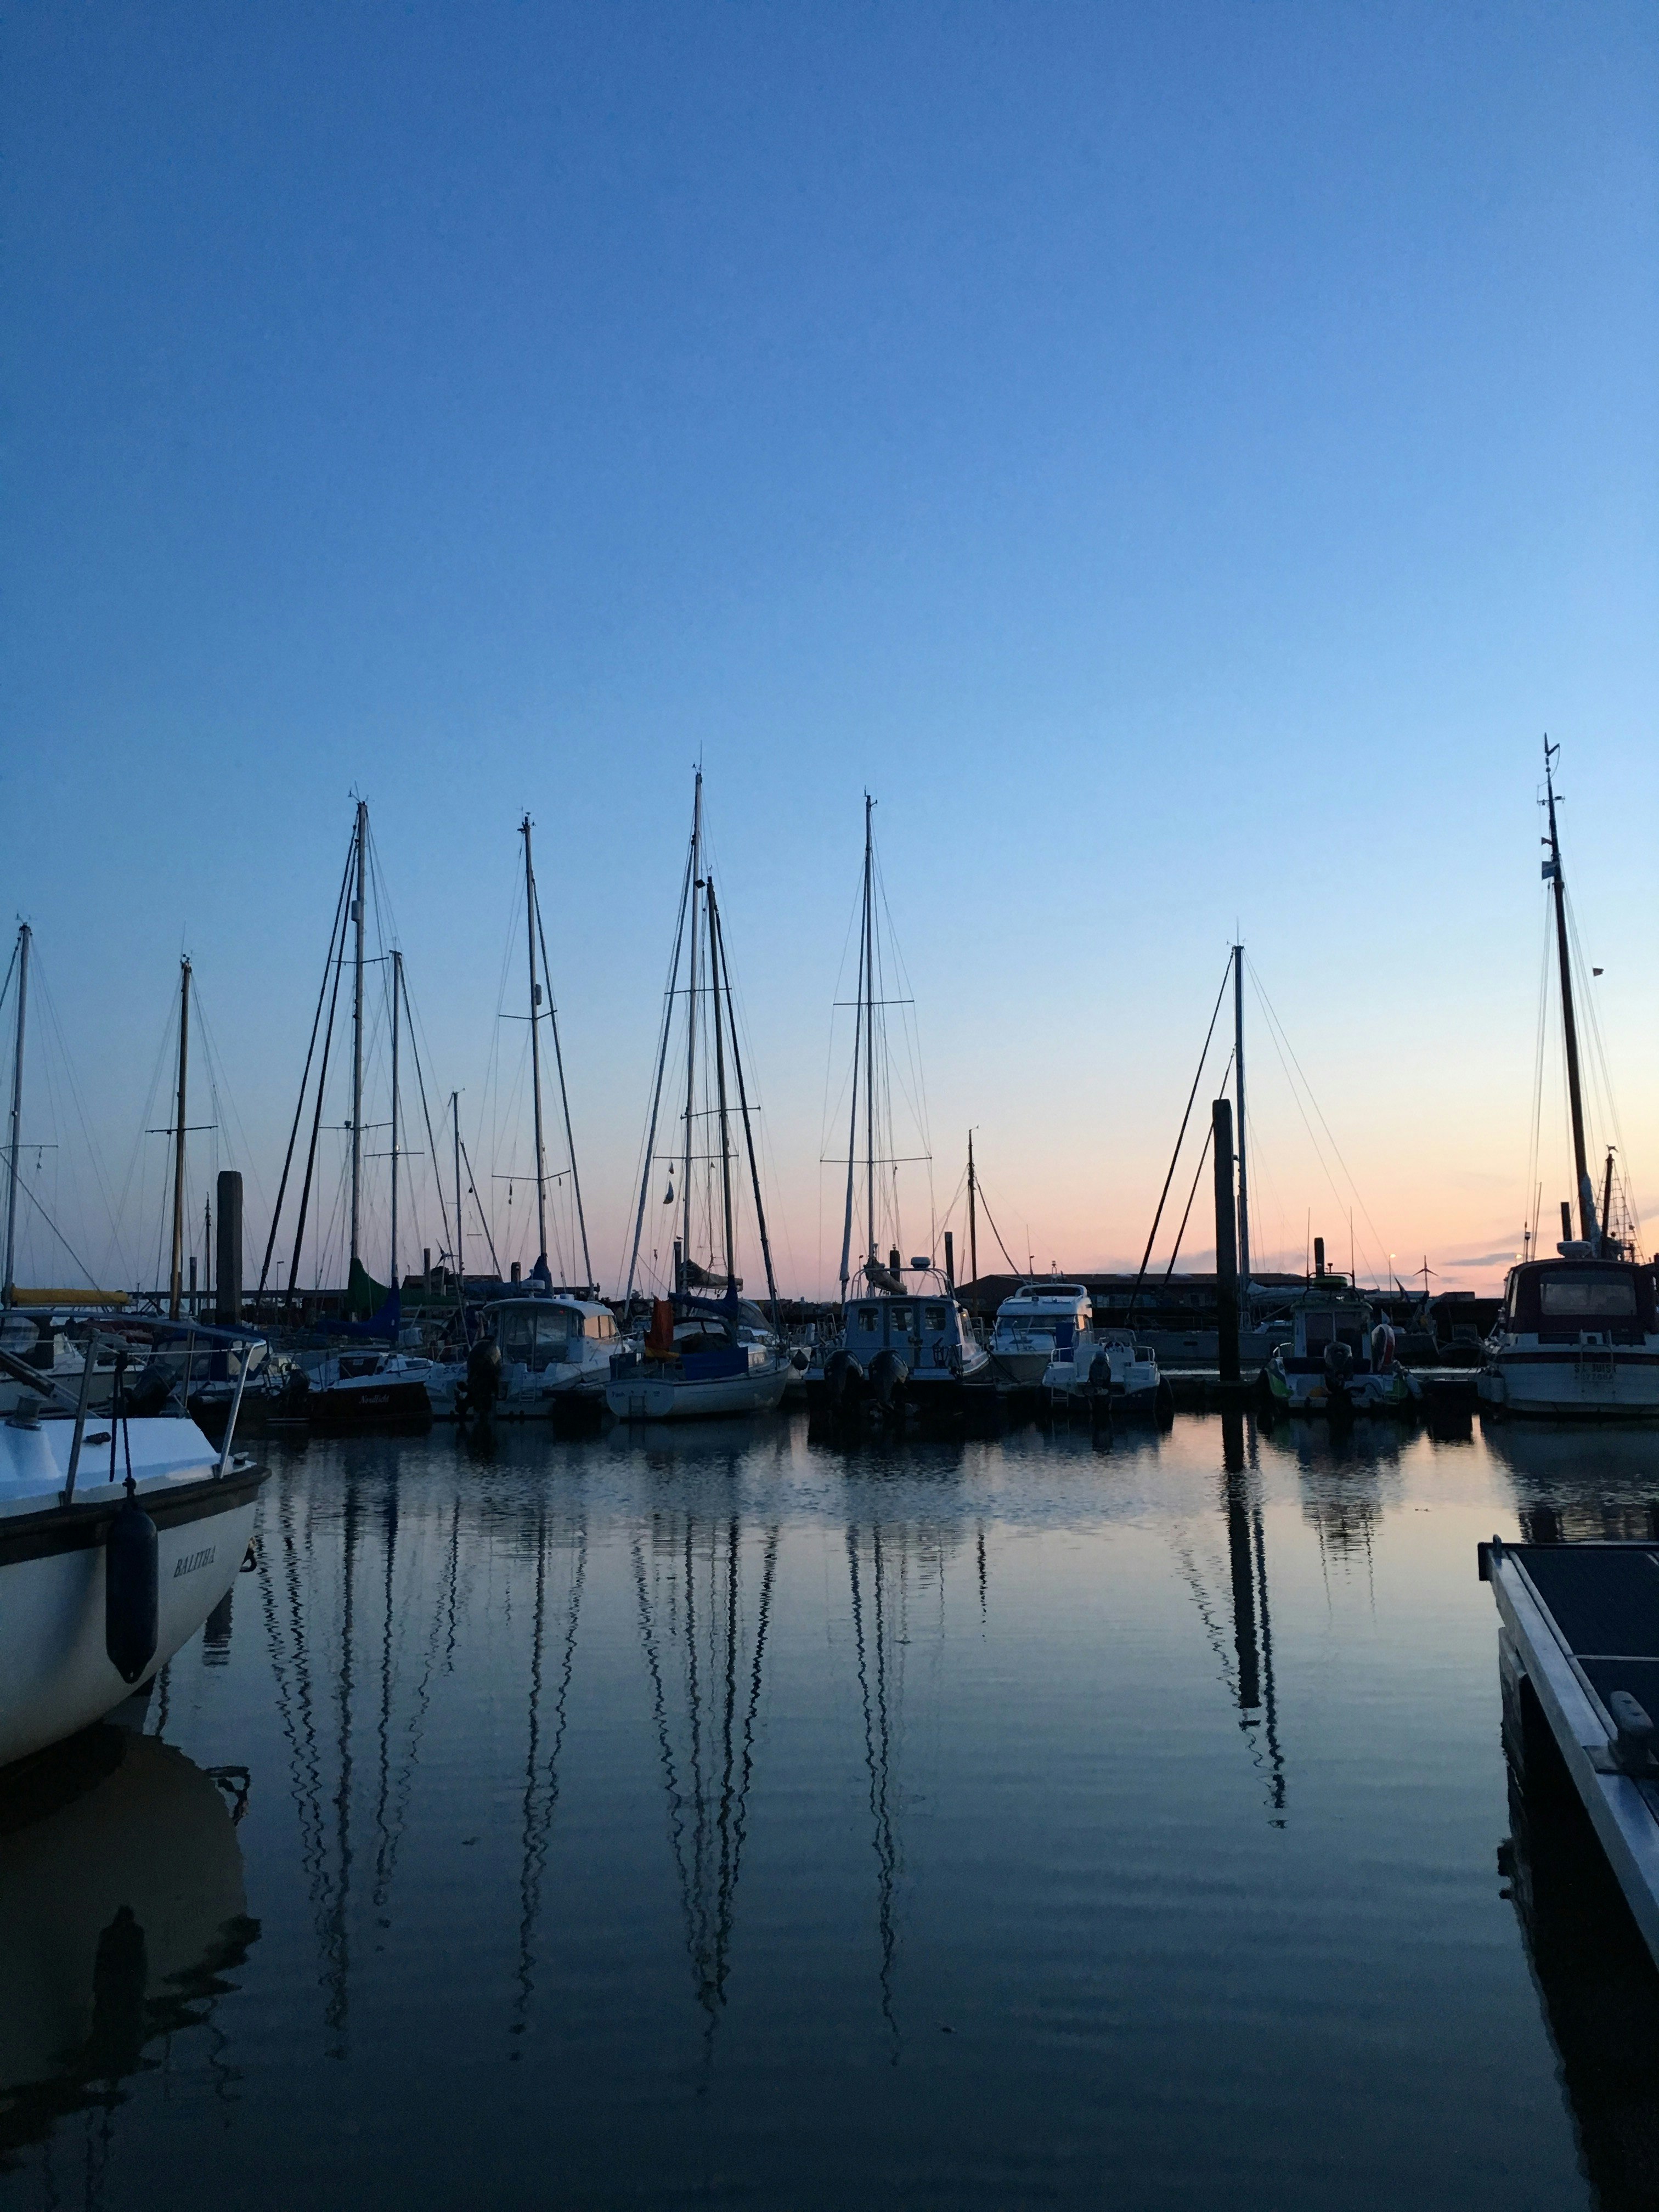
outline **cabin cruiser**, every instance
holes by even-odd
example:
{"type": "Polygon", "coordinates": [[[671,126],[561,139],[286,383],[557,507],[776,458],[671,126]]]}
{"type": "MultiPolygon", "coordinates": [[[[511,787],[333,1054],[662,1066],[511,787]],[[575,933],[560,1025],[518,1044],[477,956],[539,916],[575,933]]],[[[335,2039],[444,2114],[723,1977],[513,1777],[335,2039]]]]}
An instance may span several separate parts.
{"type": "Polygon", "coordinates": [[[199,1628],[229,1589],[246,1552],[265,1469],[231,1453],[231,1436],[217,1451],[189,1419],[91,1412],[86,1393],[72,1395],[43,1376],[34,1400],[0,1424],[0,1765],[24,1756],[96,1722],[155,1674],[199,1628]]]}
{"type": "Polygon", "coordinates": [[[769,1412],[776,1409],[794,1372],[790,1357],[769,1331],[744,1321],[742,1304],[734,1296],[720,1301],[683,1297],[653,1300],[651,1325],[643,1340],[612,1355],[604,1397],[611,1412],[619,1419],[662,1420],[769,1412]]]}
{"type": "Polygon", "coordinates": [[[823,1348],[808,1373],[809,1401],[834,1412],[872,1405],[885,1414],[901,1416],[908,1405],[927,1414],[960,1411],[968,1392],[992,1385],[993,1364],[946,1278],[923,1259],[912,1259],[910,1272],[923,1279],[914,1290],[907,1289],[894,1252],[888,1267],[868,1261],[863,1269],[866,1291],[848,1300],[841,1336],[823,1348]]]}
{"type": "Polygon", "coordinates": [[[1042,1374],[1042,1387],[1051,1404],[1079,1398],[1116,1413],[1166,1416],[1173,1414],[1173,1399],[1169,1384],[1161,1378],[1156,1353],[1123,1330],[1095,1331],[1082,1328],[1069,1346],[1057,1351],[1042,1374]]]}
{"type": "Polygon", "coordinates": [[[1629,1418],[1659,1414],[1659,1323],[1653,1269],[1628,1261],[1591,1257],[1586,1244],[1583,1255],[1524,1262],[1510,1270],[1499,1316],[1488,1339],[1477,1389],[1484,1408],[1513,1413],[1593,1418],[1629,1418]]]}
{"type": "Polygon", "coordinates": [[[603,1399],[620,1335],[611,1307],[590,1297],[532,1293],[490,1302],[482,1310],[482,1332],[459,1374],[465,1389],[452,1392],[448,1411],[516,1419],[540,1418],[580,1403],[595,1408],[603,1399]]]}
{"type": "Polygon", "coordinates": [[[1306,1298],[1294,1311],[1292,1340],[1274,1345],[1262,1374],[1273,1405],[1289,1412],[1334,1413],[1406,1409],[1414,1402],[1405,1370],[1398,1362],[1395,1334],[1389,1322],[1375,1320],[1370,1305],[1344,1276],[1328,1273],[1316,1279],[1306,1298]]]}
{"type": "Polygon", "coordinates": [[[1082,1285],[1052,1280],[1027,1282],[999,1305],[991,1334],[989,1352],[994,1380],[1006,1388],[1035,1389],[1044,1384],[1048,1367],[1056,1359],[1069,1360],[1076,1343],[1090,1338],[1093,1309],[1087,1291],[1082,1285]]]}

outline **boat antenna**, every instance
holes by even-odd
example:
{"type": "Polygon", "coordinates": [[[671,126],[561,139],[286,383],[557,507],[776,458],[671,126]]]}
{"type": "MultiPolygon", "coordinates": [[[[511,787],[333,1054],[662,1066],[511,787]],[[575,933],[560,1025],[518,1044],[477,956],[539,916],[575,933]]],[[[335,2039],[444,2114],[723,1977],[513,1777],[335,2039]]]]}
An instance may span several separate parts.
{"type": "Polygon", "coordinates": [[[537,905],[532,850],[532,820],[526,811],[520,826],[524,838],[530,1011],[538,1238],[538,1268],[545,1274],[547,1254],[545,1172],[539,1051],[540,1006],[543,992],[537,971],[537,905]]]}
{"type": "Polygon", "coordinates": [[[29,952],[33,936],[30,924],[19,924],[17,948],[18,991],[10,1115],[10,1172],[9,1176],[3,1297],[4,1309],[10,1310],[15,1299],[15,1212],[20,1170],[20,1136],[29,952]]]}
{"type": "Polygon", "coordinates": [[[1598,1253],[1601,1241],[1592,1185],[1587,1164],[1577,1038],[1566,918],[1565,884],[1559,837],[1553,769],[1560,748],[1544,740],[1548,836],[1545,840],[1550,856],[1542,865],[1542,875],[1553,886],[1575,1170],[1583,1238],[1598,1253]]]}

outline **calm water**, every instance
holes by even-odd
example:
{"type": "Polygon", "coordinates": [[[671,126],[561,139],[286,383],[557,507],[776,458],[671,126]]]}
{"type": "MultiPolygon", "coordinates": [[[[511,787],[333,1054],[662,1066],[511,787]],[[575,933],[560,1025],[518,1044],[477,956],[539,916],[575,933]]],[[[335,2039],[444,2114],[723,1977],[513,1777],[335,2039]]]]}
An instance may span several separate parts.
{"type": "Polygon", "coordinates": [[[278,1452],[263,1505],[258,1568],[155,1691],[137,1740],[94,1732],[48,1802],[0,1802],[0,2199],[18,2204],[611,2204],[1550,2207],[1650,2203],[1659,2168],[1659,1993],[1592,1850],[1549,1790],[1512,1786],[1500,1739],[1496,1611],[1475,1573],[1476,1540],[1528,1527],[1646,1534],[1659,1488],[1659,1437],[1326,1435],[1195,1418],[1100,1448],[1066,1434],[848,1453],[817,1444],[800,1419],[645,1443],[508,1432],[487,1458],[450,1436],[278,1452]]]}

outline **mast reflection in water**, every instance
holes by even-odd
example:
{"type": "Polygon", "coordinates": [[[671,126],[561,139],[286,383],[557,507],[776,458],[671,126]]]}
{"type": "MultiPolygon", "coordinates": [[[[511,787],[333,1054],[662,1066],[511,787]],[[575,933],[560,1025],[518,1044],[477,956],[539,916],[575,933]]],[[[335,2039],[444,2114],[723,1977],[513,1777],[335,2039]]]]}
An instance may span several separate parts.
{"type": "MultiPolygon", "coordinates": [[[[172,2206],[187,2185],[223,2212],[291,2201],[367,2212],[416,2203],[1006,2204],[1423,2203],[1571,2206],[1589,2201],[1573,2130],[1599,2127],[1541,1907],[1527,1930],[1549,2013],[1540,2021],[1522,1939],[1491,1876],[1504,1802],[1488,1600],[1473,1574],[1473,1538],[1553,1510],[1564,1532],[1644,1507],[1653,1480],[1633,1462],[1607,1486],[1487,1443],[1183,1417],[1169,1431],[818,1444],[802,1419],[671,1436],[320,1442],[281,1454],[262,1505],[256,1568],[199,1647],[179,1655],[119,1767],[0,1838],[0,2037],[8,2038],[8,2201],[172,2206]],[[151,1826],[112,1818],[123,1774],[151,1826]],[[28,1974],[46,1936],[74,1971],[28,1974]],[[1574,2100],[1562,2106],[1552,2029],[1574,2100]]],[[[1636,2202],[1628,2185],[1585,2151],[1611,2202],[1636,2202]]]]}

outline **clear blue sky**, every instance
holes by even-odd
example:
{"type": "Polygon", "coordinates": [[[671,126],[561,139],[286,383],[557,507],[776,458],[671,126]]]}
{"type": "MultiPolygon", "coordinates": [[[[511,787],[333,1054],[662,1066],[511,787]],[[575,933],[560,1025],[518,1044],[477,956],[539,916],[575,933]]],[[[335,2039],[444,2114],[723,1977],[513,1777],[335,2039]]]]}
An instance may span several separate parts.
{"type": "MultiPolygon", "coordinates": [[[[1659,1015],[1651,954],[1659,848],[1659,14],[1650,5],[21,8],[6,21],[0,845],[6,901],[31,922],[111,1179],[133,1149],[180,947],[190,950],[255,1167],[274,1186],[356,785],[366,793],[439,1088],[483,1096],[524,807],[534,813],[577,1127],[604,1277],[616,1278],[696,756],[702,755],[794,1283],[833,1272],[840,1204],[817,1167],[830,1024],[868,784],[921,1029],[943,1209],[971,1121],[1005,1232],[1073,1266],[1137,1255],[1229,940],[1238,925],[1388,1247],[1448,1269],[1512,1243],[1524,1201],[1540,919],[1533,808],[1540,732],[1563,739],[1569,863],[1639,1196],[1659,1214],[1659,1015]]],[[[1346,1232],[1264,1040],[1256,1051],[1264,1243],[1346,1232]]],[[[71,1143],[43,1088],[28,1119],[71,1143]]]]}

